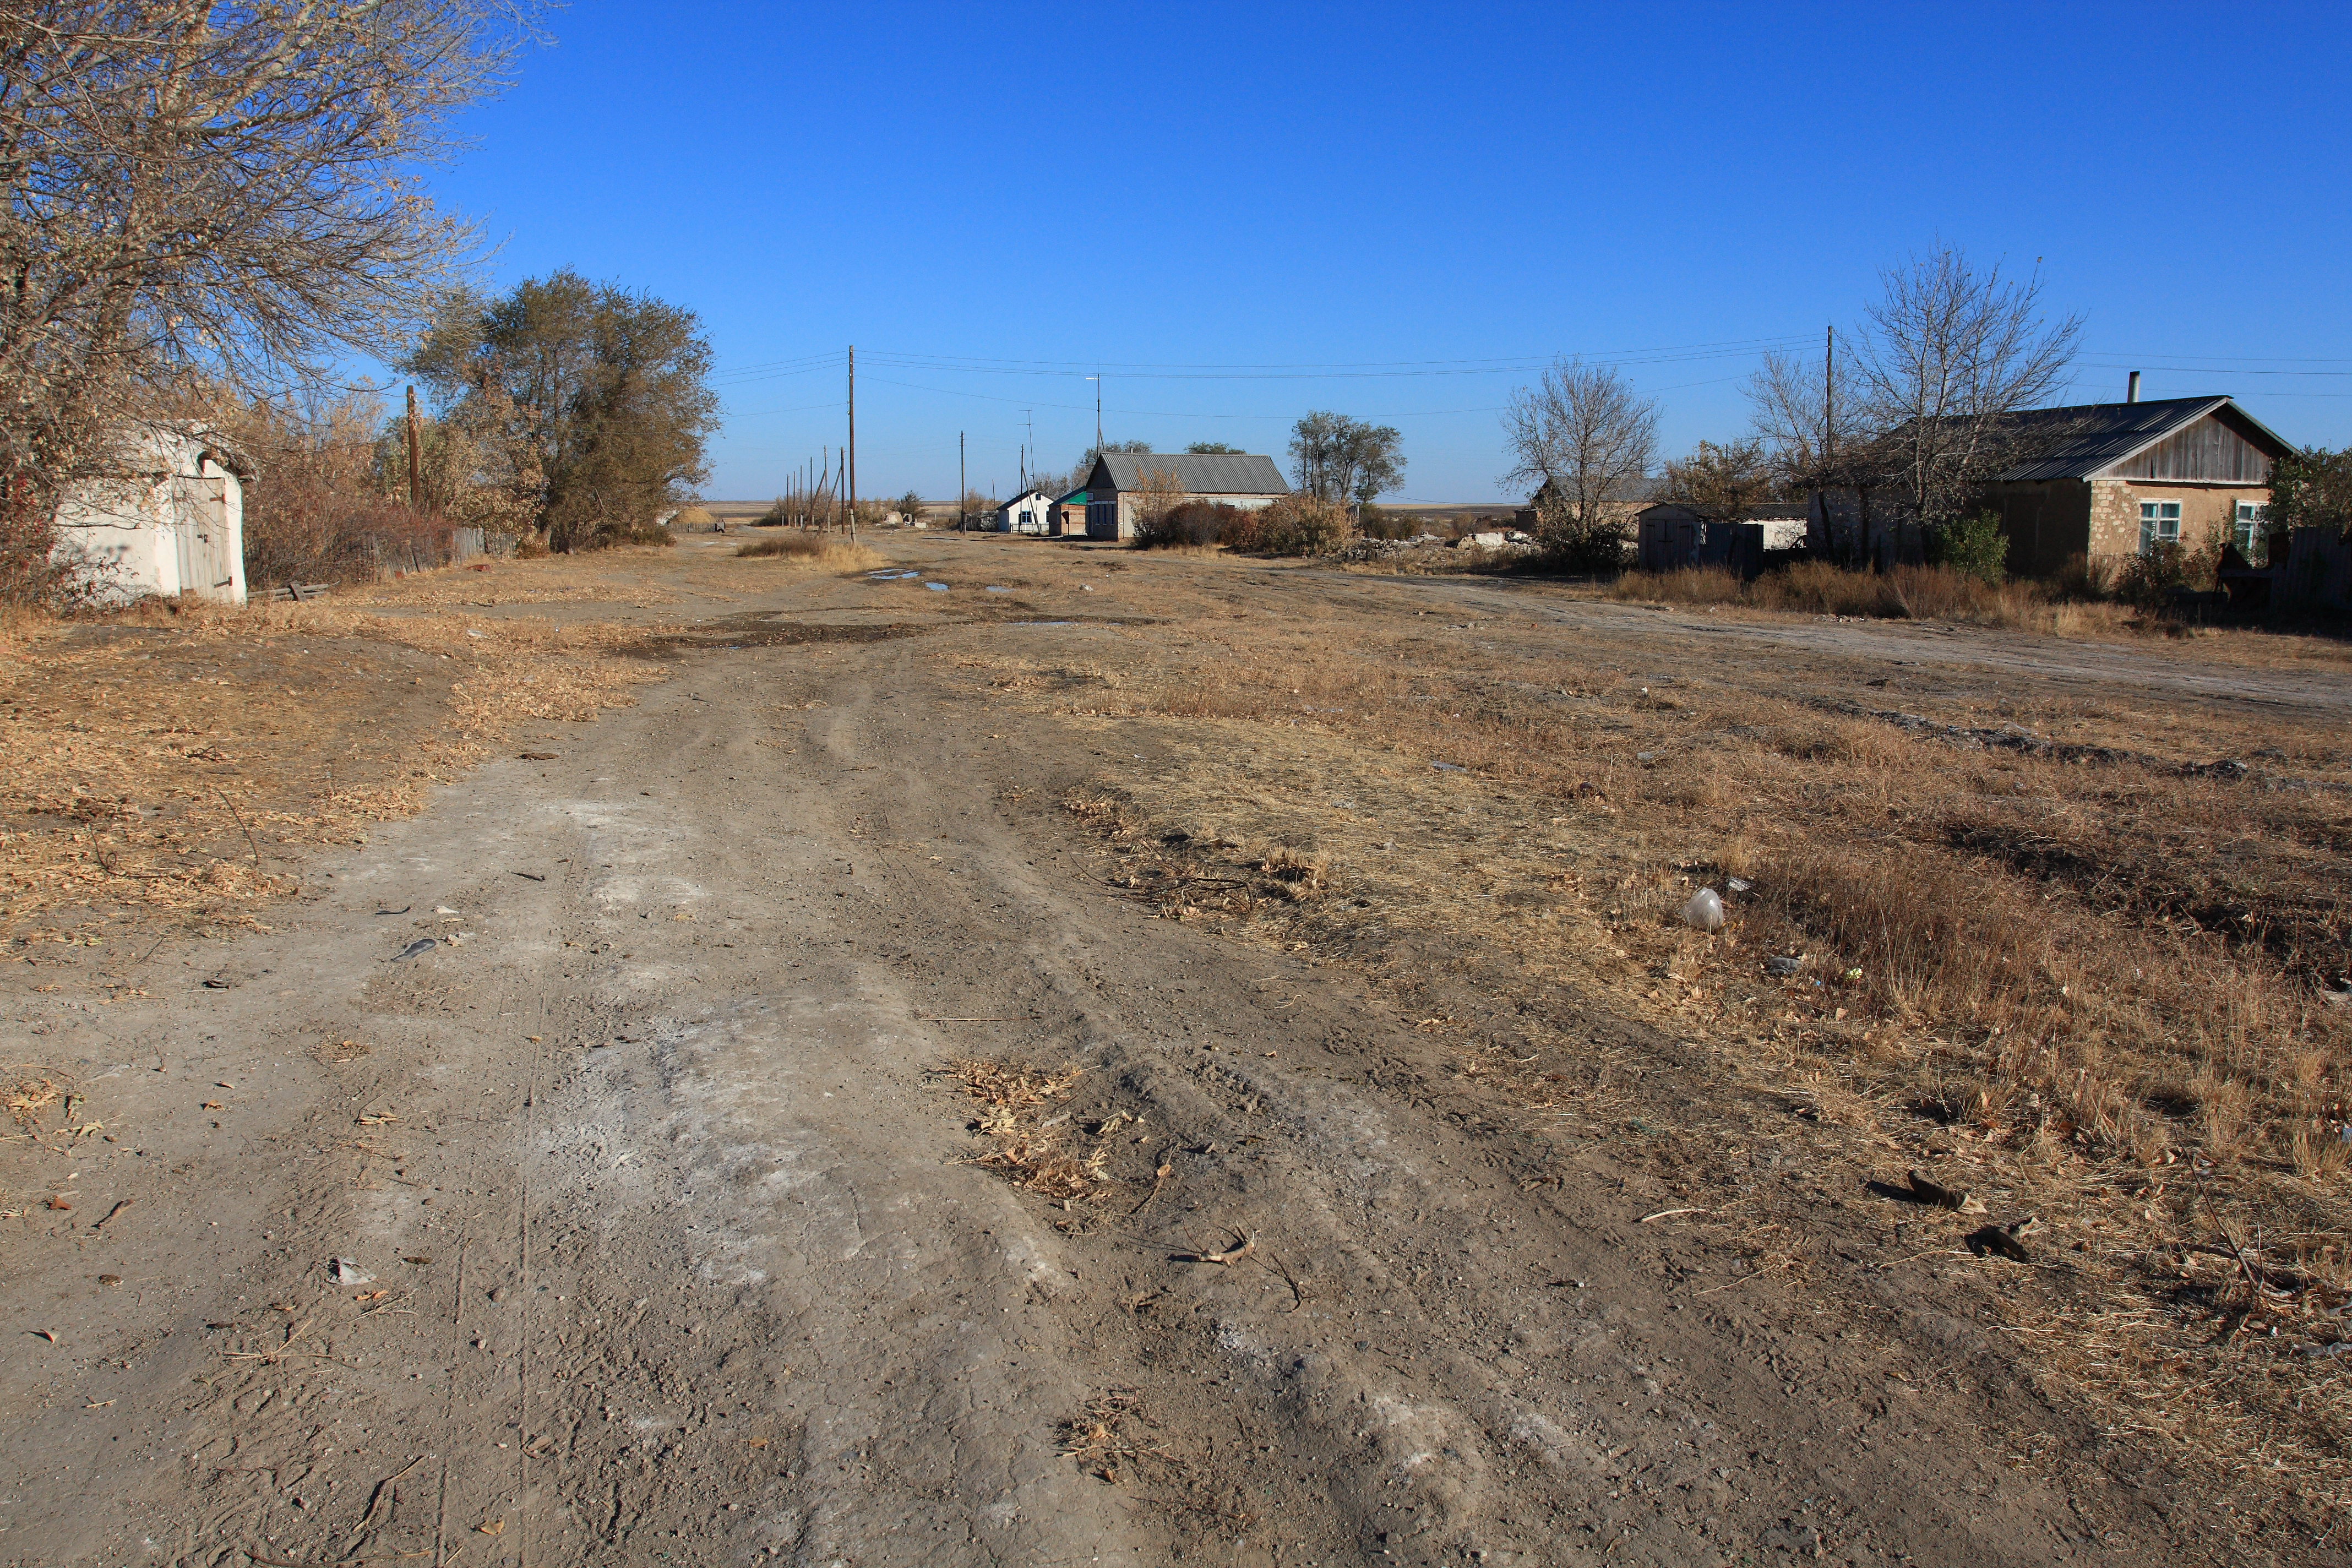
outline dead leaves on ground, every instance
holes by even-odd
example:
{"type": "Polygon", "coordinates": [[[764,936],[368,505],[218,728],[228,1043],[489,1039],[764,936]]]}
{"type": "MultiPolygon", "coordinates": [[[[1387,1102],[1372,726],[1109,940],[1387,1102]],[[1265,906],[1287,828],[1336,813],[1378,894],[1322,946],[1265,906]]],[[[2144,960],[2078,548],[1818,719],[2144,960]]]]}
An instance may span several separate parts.
{"type": "Polygon", "coordinates": [[[1004,1173],[1016,1187],[1066,1202],[1090,1195],[1108,1180],[1104,1168],[1109,1153],[1108,1132],[1124,1121],[1117,1116],[1097,1125],[1089,1148],[1076,1141],[1071,1111],[1052,1109],[1065,1100],[1084,1069],[1072,1067],[1052,1074],[975,1058],[959,1058],[944,1068],[982,1108],[971,1129],[994,1141],[994,1146],[975,1163],[1004,1173]]]}

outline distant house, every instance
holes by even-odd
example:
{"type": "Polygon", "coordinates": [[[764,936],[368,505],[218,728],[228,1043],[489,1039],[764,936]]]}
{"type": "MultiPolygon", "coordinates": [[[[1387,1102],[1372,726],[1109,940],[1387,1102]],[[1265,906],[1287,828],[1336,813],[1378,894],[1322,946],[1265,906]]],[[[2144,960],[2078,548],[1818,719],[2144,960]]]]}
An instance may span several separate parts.
{"type": "Polygon", "coordinates": [[[1139,500],[1167,496],[1178,500],[1205,500],[1255,510],[1290,492],[1273,458],[1263,455],[1210,454],[1100,453],[1080,488],[1056,503],[1064,518],[1063,533],[1074,531],[1068,525],[1072,506],[1083,507],[1084,531],[1089,539],[1112,540],[1134,537],[1139,500]]]}
{"type": "Polygon", "coordinates": [[[1663,502],[1645,507],[1635,514],[1637,567],[1643,571],[1660,573],[1692,567],[1722,566],[1747,579],[1763,573],[1770,556],[1804,548],[1811,508],[1805,503],[1770,503],[1741,508],[1736,516],[1717,517],[1685,503],[1663,502]]]}
{"type": "Polygon", "coordinates": [[[122,471],[78,483],[59,500],[52,557],[89,576],[100,601],[120,604],[148,596],[175,597],[183,595],[235,605],[247,600],[243,535],[243,485],[251,470],[222,443],[195,432],[153,431],[141,435],[126,451],[122,471]]]}
{"type": "Polygon", "coordinates": [[[1055,499],[1043,490],[1033,487],[999,507],[993,515],[995,531],[1042,536],[1049,531],[1055,499]]]}
{"type": "MultiPolygon", "coordinates": [[[[2009,542],[2009,569],[2021,575],[2050,575],[2077,555],[2095,563],[2119,561],[2175,541],[2195,550],[2221,532],[2249,556],[2261,552],[2272,463],[2293,449],[2225,395],[2044,408],[2013,415],[2004,433],[2039,443],[2039,454],[1995,475],[1981,490],[1979,505],[1999,515],[2009,542]]],[[[1883,566],[1916,556],[1920,542],[1906,536],[1891,507],[1868,489],[1822,491],[1813,499],[1808,545],[1820,554],[1883,566]]]]}

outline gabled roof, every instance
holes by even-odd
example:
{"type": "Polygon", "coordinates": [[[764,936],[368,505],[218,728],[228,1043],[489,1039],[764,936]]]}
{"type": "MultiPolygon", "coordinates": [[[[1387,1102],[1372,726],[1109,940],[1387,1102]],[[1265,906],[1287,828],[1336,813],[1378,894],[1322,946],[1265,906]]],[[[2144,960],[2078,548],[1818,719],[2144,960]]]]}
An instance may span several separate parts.
{"type": "Polygon", "coordinates": [[[1002,503],[996,510],[1002,510],[1021,504],[1034,496],[1050,502],[1055,499],[1039,487],[1032,487],[1002,503]]]}
{"type": "Polygon", "coordinates": [[[1271,457],[1245,454],[1106,453],[1097,455],[1097,470],[1107,468],[1112,487],[1124,492],[1147,487],[1153,472],[1173,472],[1177,489],[1192,494],[1207,495],[1228,494],[1258,495],[1288,493],[1289,488],[1271,457]]]}
{"type": "Polygon", "coordinates": [[[2240,409],[2229,396],[2210,396],[2027,410],[2011,416],[2011,430],[2023,437],[2048,431],[2058,443],[2042,457],[1994,475],[1996,483],[2091,478],[2141,453],[2209,415],[2215,416],[2272,459],[2293,450],[2289,444],[2240,409]]]}

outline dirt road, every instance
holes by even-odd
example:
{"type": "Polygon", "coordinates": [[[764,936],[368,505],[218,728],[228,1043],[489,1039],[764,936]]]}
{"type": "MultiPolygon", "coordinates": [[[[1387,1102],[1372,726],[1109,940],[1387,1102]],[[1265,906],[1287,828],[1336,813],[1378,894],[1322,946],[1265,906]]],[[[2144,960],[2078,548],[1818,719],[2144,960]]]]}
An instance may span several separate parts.
{"type": "MultiPolygon", "coordinates": [[[[2029,1563],[2202,1559],[2201,1524],[2169,1509],[2163,1476],[2129,1477],[1977,1326],[1932,1310],[1764,1314],[1604,1147],[1498,1125],[1437,1067],[1429,1037],[1349,970],[1163,921],[1106,884],[1085,840],[1045,804],[1096,771],[1105,731],[1011,723],[950,679],[959,654],[1055,633],[1013,620],[866,637],[922,618],[835,609],[781,622],[800,640],[688,648],[640,706],[483,769],[360,848],[311,862],[308,893],[268,933],[228,945],[171,941],[113,969],[127,994],[110,1005],[16,997],[11,1058],[77,1063],[101,1135],[26,1154],[16,1190],[59,1194],[10,1246],[0,1558],[12,1564],[326,1563],[815,1564],[2029,1563]],[[982,1163],[981,1107],[942,1067],[962,1058],[1083,1068],[1066,1101],[1110,1197],[1056,1204],[982,1163]]],[[[1563,996],[1563,1022],[1663,1078],[1705,1078],[1702,1053],[1563,996]]],[[[1757,1183],[1810,1180],[1769,1147],[1752,1156],[1757,1183]]],[[[1041,619],[1085,604],[1070,594],[1023,601],[1041,619]]]]}

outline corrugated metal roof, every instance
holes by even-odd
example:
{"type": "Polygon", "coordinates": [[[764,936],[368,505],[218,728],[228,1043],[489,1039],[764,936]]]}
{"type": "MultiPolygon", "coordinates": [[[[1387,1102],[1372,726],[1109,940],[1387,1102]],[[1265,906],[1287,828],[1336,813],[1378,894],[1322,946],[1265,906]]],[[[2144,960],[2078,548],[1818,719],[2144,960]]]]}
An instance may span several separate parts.
{"type": "Polygon", "coordinates": [[[1172,471],[1178,489],[1186,493],[1203,495],[1229,494],[1259,495],[1288,493],[1289,488],[1271,457],[1245,454],[1188,454],[1102,453],[1097,460],[1108,468],[1114,488],[1126,492],[1146,487],[1153,471],[1172,471]]]}
{"type": "Polygon", "coordinates": [[[2011,429],[2024,437],[2044,432],[2057,442],[2043,456],[1994,475],[1995,482],[2031,482],[2063,479],[2090,478],[2161,441],[2203,416],[2226,408],[2236,422],[2272,444],[2273,456],[2292,448],[2237,406],[2225,395],[2027,410],[2011,416],[2011,429]]]}

